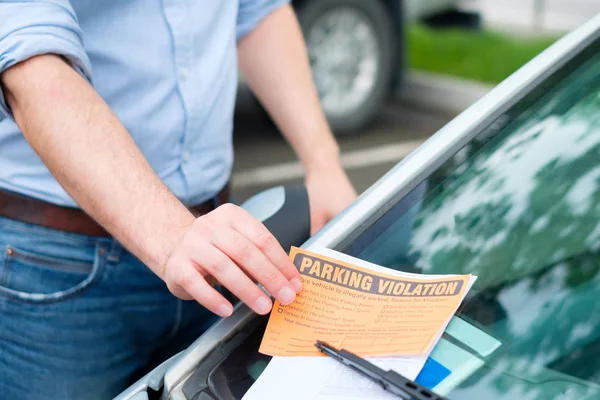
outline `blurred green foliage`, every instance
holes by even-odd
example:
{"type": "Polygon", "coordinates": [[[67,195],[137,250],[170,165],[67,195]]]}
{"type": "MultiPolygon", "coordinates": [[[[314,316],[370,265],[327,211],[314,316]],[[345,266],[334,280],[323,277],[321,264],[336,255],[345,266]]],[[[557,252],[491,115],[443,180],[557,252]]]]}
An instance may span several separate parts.
{"type": "Polygon", "coordinates": [[[512,36],[506,34],[483,29],[478,31],[470,31],[462,29],[435,29],[420,25],[414,24],[408,27],[408,66],[413,69],[465,78],[491,84],[497,84],[503,80],[558,39],[558,37],[546,37],[512,36]]]}

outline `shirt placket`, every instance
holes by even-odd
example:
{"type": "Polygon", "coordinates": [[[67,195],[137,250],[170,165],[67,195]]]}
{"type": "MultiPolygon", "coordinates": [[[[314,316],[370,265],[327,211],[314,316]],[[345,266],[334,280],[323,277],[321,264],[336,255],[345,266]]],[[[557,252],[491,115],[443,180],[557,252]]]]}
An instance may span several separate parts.
{"type": "Polygon", "coordinates": [[[171,28],[174,42],[174,54],[177,82],[183,105],[185,118],[184,131],[182,132],[180,161],[182,168],[181,168],[186,188],[186,197],[189,196],[189,179],[186,175],[186,166],[189,162],[192,155],[192,147],[191,145],[193,129],[196,124],[195,117],[192,92],[190,92],[191,88],[193,57],[193,33],[192,31],[193,23],[190,19],[187,0],[164,0],[165,14],[171,28]]]}

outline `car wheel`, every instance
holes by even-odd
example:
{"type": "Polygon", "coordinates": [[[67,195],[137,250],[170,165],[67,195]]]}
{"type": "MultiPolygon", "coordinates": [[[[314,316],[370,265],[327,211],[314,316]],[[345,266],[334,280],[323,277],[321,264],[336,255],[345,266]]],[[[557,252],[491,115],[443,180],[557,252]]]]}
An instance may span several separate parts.
{"type": "Polygon", "coordinates": [[[354,133],[371,120],[386,98],[391,86],[392,68],[396,51],[401,45],[395,42],[395,32],[392,18],[389,12],[379,0],[309,0],[301,3],[296,10],[305,38],[313,75],[319,94],[322,107],[333,130],[337,135],[346,135],[354,133]]]}

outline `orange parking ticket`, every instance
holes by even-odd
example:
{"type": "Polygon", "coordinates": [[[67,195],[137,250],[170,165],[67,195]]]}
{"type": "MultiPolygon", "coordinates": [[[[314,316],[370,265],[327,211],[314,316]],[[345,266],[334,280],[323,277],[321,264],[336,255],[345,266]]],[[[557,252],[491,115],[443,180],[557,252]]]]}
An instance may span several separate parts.
{"type": "Polygon", "coordinates": [[[270,356],[314,356],[321,355],[314,346],[316,339],[328,342],[335,347],[347,349],[362,356],[402,355],[411,356],[426,354],[435,343],[442,329],[456,311],[466,293],[471,275],[454,275],[433,278],[426,275],[419,277],[412,274],[385,273],[296,248],[291,248],[290,257],[300,272],[305,287],[292,304],[285,306],[276,301],[273,308],[259,351],[270,356]]]}

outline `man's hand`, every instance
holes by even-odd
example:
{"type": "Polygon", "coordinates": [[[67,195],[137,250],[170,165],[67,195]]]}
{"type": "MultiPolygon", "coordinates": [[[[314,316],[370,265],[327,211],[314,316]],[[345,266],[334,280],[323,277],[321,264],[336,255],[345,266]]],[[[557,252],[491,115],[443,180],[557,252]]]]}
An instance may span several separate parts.
{"type": "Polygon", "coordinates": [[[229,316],[233,310],[232,305],[216,290],[209,283],[213,278],[229,290],[258,314],[268,314],[273,304],[270,299],[253,281],[259,282],[276,298],[283,304],[290,304],[295,298],[296,293],[302,290],[302,284],[298,271],[275,239],[263,225],[243,209],[234,205],[227,204],[206,215],[199,218],[188,229],[169,258],[164,269],[164,279],[172,293],[181,299],[188,300],[194,299],[211,311],[222,316],[229,316]]]}
{"type": "Polygon", "coordinates": [[[308,171],[305,182],[308,190],[311,212],[311,235],[323,227],[328,222],[351,203],[355,199],[357,195],[341,165],[337,165],[320,171],[308,171]]]}
{"type": "Polygon", "coordinates": [[[262,224],[241,208],[231,205],[225,205],[198,219],[173,195],[154,172],[125,128],[90,85],[61,58],[53,55],[44,55],[29,59],[6,70],[0,77],[8,102],[25,137],[64,188],[84,210],[98,221],[166,283],[174,294],[184,299],[194,299],[215,313],[226,316],[232,312],[232,305],[205,281],[212,276],[258,313],[264,314],[270,311],[271,301],[251,279],[258,281],[273,295],[283,303],[290,303],[301,286],[298,272],[281,247],[262,224]]]}

